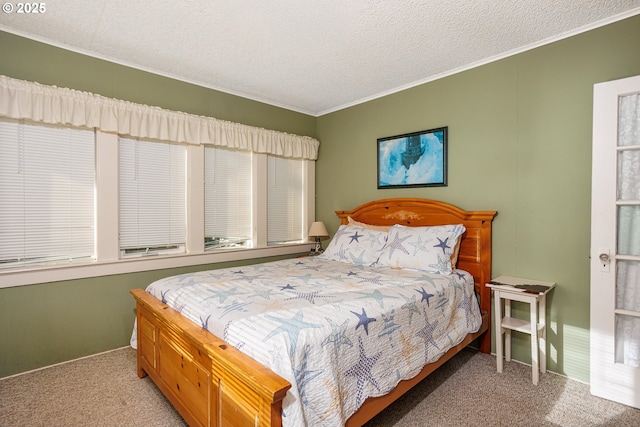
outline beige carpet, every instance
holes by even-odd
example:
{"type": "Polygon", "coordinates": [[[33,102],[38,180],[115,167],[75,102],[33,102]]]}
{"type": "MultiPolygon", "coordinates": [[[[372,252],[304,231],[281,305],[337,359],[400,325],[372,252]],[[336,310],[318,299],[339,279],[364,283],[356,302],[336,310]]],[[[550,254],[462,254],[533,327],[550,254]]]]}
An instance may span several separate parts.
{"type": "MultiPolygon", "coordinates": [[[[455,426],[640,426],[640,410],[631,408],[591,396],[587,385],[553,374],[542,375],[538,387],[531,384],[529,367],[516,363],[506,363],[504,374],[495,373],[495,357],[466,349],[404,397],[367,424],[366,427],[455,426]]],[[[0,380],[0,427],[63,427],[104,426],[151,427],[155,426],[178,427],[187,425],[148,378],[138,379],[136,374],[135,351],[127,348],[18,376],[0,380]]]]}

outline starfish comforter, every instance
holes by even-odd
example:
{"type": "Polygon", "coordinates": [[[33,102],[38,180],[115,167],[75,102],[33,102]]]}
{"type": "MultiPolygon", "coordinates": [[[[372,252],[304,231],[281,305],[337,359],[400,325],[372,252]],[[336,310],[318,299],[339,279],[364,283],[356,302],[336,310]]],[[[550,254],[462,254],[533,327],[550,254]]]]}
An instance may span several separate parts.
{"type": "MultiPolygon", "coordinates": [[[[365,266],[337,261],[320,256],[293,259],[241,267],[186,274],[159,280],[148,286],[147,291],[185,316],[288,380],[293,385],[283,402],[283,423],[285,427],[342,425],[368,397],[385,395],[402,380],[412,378],[428,363],[436,360],[470,333],[478,330],[482,322],[471,275],[461,270],[453,270],[451,274],[439,274],[413,270],[365,266]]],[[[131,345],[136,346],[135,330],[131,345]]]]}

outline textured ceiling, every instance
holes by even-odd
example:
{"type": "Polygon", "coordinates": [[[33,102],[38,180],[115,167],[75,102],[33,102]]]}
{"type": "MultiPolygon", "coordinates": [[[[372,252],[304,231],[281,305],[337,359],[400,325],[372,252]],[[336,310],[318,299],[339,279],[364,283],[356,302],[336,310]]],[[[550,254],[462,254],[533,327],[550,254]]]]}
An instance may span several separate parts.
{"type": "Polygon", "coordinates": [[[0,13],[1,30],[118,63],[316,116],[397,91],[640,13],[640,0],[49,0],[43,14],[0,13]]]}

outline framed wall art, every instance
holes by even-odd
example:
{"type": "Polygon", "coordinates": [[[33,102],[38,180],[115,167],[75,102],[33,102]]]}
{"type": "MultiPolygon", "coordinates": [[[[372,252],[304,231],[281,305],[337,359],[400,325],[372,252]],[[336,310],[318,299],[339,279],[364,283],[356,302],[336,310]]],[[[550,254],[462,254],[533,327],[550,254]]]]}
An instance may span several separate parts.
{"type": "Polygon", "coordinates": [[[447,126],[438,128],[377,139],[377,171],[378,189],[395,188],[424,187],[447,186],[447,126]]]}

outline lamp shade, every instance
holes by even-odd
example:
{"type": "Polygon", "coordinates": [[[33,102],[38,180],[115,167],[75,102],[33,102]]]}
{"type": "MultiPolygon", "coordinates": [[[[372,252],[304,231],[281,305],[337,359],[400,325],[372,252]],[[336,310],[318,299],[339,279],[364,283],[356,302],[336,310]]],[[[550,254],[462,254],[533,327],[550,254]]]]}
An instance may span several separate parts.
{"type": "Polygon", "coordinates": [[[323,222],[313,222],[309,230],[309,237],[322,237],[329,236],[329,235],[325,226],[323,222]]]}

